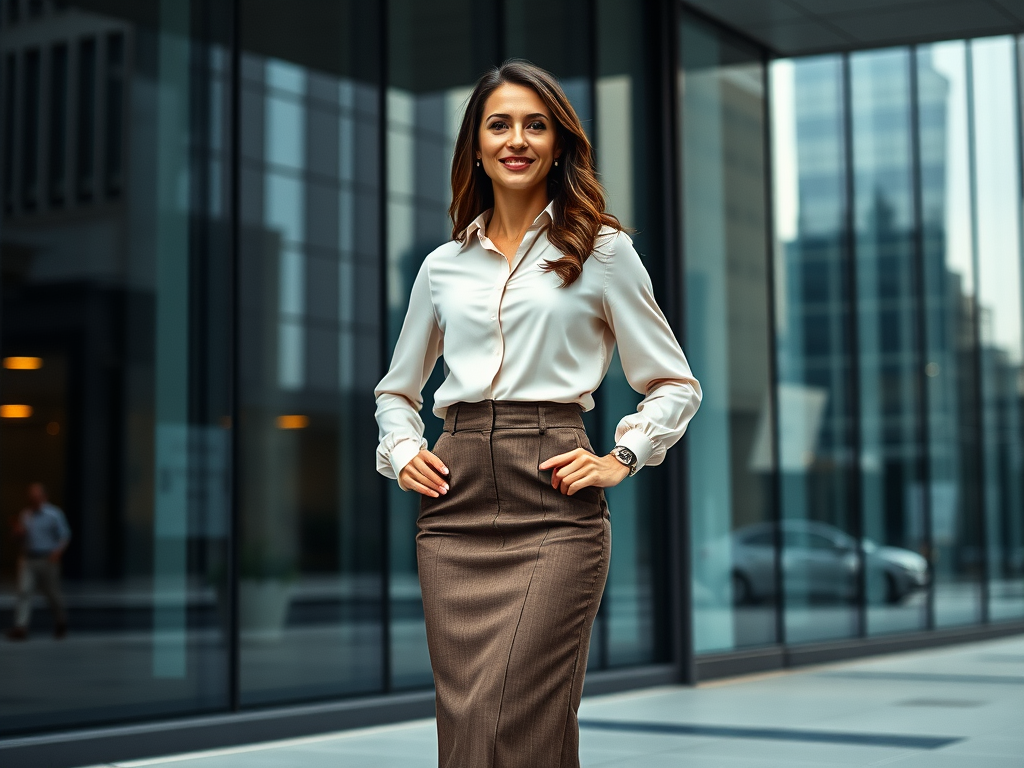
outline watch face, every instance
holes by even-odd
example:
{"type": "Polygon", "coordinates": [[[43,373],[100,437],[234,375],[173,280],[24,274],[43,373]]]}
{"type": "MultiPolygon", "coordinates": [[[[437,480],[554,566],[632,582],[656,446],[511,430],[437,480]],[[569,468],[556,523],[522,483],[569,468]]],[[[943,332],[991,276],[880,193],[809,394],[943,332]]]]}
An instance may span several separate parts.
{"type": "Polygon", "coordinates": [[[630,449],[623,447],[619,447],[616,452],[619,460],[628,465],[631,466],[636,463],[637,459],[634,453],[630,449]]]}

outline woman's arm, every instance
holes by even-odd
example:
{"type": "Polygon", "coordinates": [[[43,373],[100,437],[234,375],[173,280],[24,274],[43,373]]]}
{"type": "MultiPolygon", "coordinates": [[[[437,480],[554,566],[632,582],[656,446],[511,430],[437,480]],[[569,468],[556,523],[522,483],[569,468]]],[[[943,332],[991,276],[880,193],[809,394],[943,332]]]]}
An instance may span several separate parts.
{"type": "MultiPolygon", "coordinates": [[[[637,468],[662,462],[668,448],[680,439],[701,401],[701,390],[665,317],[655,301],[651,279],[627,235],[617,232],[606,266],[604,293],[605,318],[616,339],[623,370],[632,388],[645,395],[636,412],[621,419],[615,431],[616,444],[629,448],[637,457],[637,468]]],[[[538,466],[541,470],[552,469],[552,486],[571,496],[581,488],[592,485],[603,487],[614,486],[628,475],[629,469],[610,454],[599,456],[581,448],[549,458],[538,466]]]]}
{"type": "MultiPolygon", "coordinates": [[[[423,406],[422,390],[438,358],[443,352],[443,335],[437,323],[430,292],[428,267],[426,259],[421,265],[413,284],[407,312],[396,344],[389,371],[375,388],[376,408],[375,416],[379,429],[379,443],[377,451],[377,470],[385,476],[397,480],[405,466],[428,445],[423,436],[424,425],[419,413],[423,406]]],[[[407,490],[399,480],[399,487],[407,490]]]]}
{"type": "Polygon", "coordinates": [[[615,432],[616,444],[628,447],[637,457],[637,469],[645,465],[657,465],[663,461],[667,450],[681,438],[701,401],[701,389],[667,320],[655,300],[651,278],[627,235],[618,232],[606,268],[604,294],[606,319],[615,337],[622,367],[628,382],[633,389],[645,395],[636,412],[620,419],[615,432]]]}

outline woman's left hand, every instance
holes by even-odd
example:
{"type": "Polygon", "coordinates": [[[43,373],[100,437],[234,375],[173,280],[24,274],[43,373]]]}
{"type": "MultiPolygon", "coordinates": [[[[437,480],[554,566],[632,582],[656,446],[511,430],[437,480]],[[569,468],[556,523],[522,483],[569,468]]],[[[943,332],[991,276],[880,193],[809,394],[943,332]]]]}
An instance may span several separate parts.
{"type": "Polygon", "coordinates": [[[540,470],[552,469],[552,487],[558,489],[562,494],[571,495],[587,486],[610,487],[619,484],[629,473],[629,468],[610,454],[601,457],[583,448],[577,448],[571,451],[551,457],[539,465],[540,470]]]}

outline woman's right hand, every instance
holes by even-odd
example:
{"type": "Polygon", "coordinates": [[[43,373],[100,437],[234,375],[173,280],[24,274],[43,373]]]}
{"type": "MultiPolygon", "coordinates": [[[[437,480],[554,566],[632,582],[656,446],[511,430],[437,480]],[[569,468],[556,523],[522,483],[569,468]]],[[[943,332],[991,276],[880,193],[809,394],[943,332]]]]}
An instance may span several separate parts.
{"type": "Polygon", "coordinates": [[[428,450],[422,449],[401,471],[398,479],[400,484],[403,488],[436,498],[448,492],[449,486],[443,475],[448,475],[448,469],[438,457],[428,450]]]}

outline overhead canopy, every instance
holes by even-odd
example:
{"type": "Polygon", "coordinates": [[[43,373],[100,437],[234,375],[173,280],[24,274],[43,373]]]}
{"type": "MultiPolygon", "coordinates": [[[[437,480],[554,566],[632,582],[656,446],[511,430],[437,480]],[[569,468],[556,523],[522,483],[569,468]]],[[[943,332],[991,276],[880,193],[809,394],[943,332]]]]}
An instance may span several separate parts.
{"type": "Polygon", "coordinates": [[[739,30],[777,55],[786,56],[841,51],[940,40],[1024,32],[1024,0],[686,0],[690,5],[731,27],[739,30]]]}

